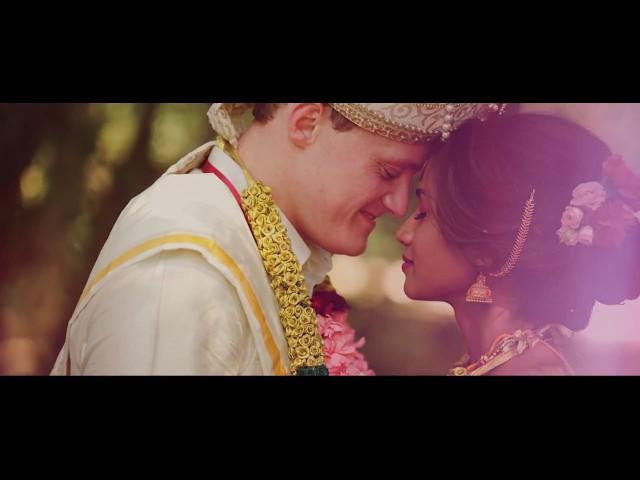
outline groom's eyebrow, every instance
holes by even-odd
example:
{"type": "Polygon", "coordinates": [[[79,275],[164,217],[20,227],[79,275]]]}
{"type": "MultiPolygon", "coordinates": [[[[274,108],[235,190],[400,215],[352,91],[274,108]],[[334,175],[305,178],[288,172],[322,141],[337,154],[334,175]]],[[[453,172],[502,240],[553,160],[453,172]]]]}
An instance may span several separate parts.
{"type": "Polygon", "coordinates": [[[391,159],[390,162],[394,164],[403,168],[410,169],[416,173],[422,169],[424,164],[422,161],[418,162],[407,159],[391,159]]]}

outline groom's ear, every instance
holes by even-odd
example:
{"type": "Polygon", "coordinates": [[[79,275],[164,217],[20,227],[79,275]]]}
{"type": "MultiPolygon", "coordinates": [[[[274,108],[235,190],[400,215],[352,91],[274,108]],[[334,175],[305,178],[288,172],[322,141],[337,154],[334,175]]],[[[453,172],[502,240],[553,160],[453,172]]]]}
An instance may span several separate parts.
{"type": "Polygon", "coordinates": [[[288,128],[288,132],[289,138],[293,144],[300,148],[305,148],[314,143],[319,133],[319,128],[323,121],[328,107],[321,103],[299,103],[294,106],[289,113],[288,128]]]}

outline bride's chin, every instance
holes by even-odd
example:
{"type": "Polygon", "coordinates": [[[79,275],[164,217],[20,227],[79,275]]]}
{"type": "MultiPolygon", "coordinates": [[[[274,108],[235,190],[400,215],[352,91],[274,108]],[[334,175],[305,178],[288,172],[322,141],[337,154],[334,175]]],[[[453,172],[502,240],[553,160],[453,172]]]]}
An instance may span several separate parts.
{"type": "Polygon", "coordinates": [[[418,289],[412,288],[412,286],[406,282],[405,283],[404,288],[404,292],[407,297],[412,300],[419,301],[434,301],[438,302],[445,301],[439,296],[435,296],[430,294],[429,292],[421,291],[418,289]]]}
{"type": "Polygon", "coordinates": [[[410,299],[415,300],[420,300],[419,295],[411,287],[407,282],[405,282],[404,287],[404,292],[406,296],[410,299]]]}

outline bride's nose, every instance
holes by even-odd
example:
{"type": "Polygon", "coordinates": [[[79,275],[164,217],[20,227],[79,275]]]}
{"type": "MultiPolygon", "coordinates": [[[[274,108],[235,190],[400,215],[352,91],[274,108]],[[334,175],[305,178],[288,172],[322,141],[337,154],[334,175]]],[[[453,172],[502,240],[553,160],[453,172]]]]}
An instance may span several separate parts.
{"type": "Polygon", "coordinates": [[[398,230],[396,234],[396,238],[402,245],[406,246],[410,246],[413,240],[414,233],[415,227],[415,222],[413,221],[413,217],[409,217],[401,226],[398,230]]]}

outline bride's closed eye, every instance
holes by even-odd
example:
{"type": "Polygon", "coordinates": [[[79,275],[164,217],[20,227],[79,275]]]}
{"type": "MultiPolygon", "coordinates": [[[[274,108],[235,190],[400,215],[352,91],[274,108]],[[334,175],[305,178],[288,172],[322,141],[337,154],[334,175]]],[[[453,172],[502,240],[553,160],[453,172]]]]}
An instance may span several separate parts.
{"type": "Polygon", "coordinates": [[[414,217],[413,217],[415,221],[419,221],[423,220],[427,217],[428,213],[426,209],[423,208],[424,204],[423,203],[423,198],[425,197],[426,193],[422,188],[418,188],[416,191],[416,195],[418,199],[420,204],[420,208],[418,212],[414,217]]]}

